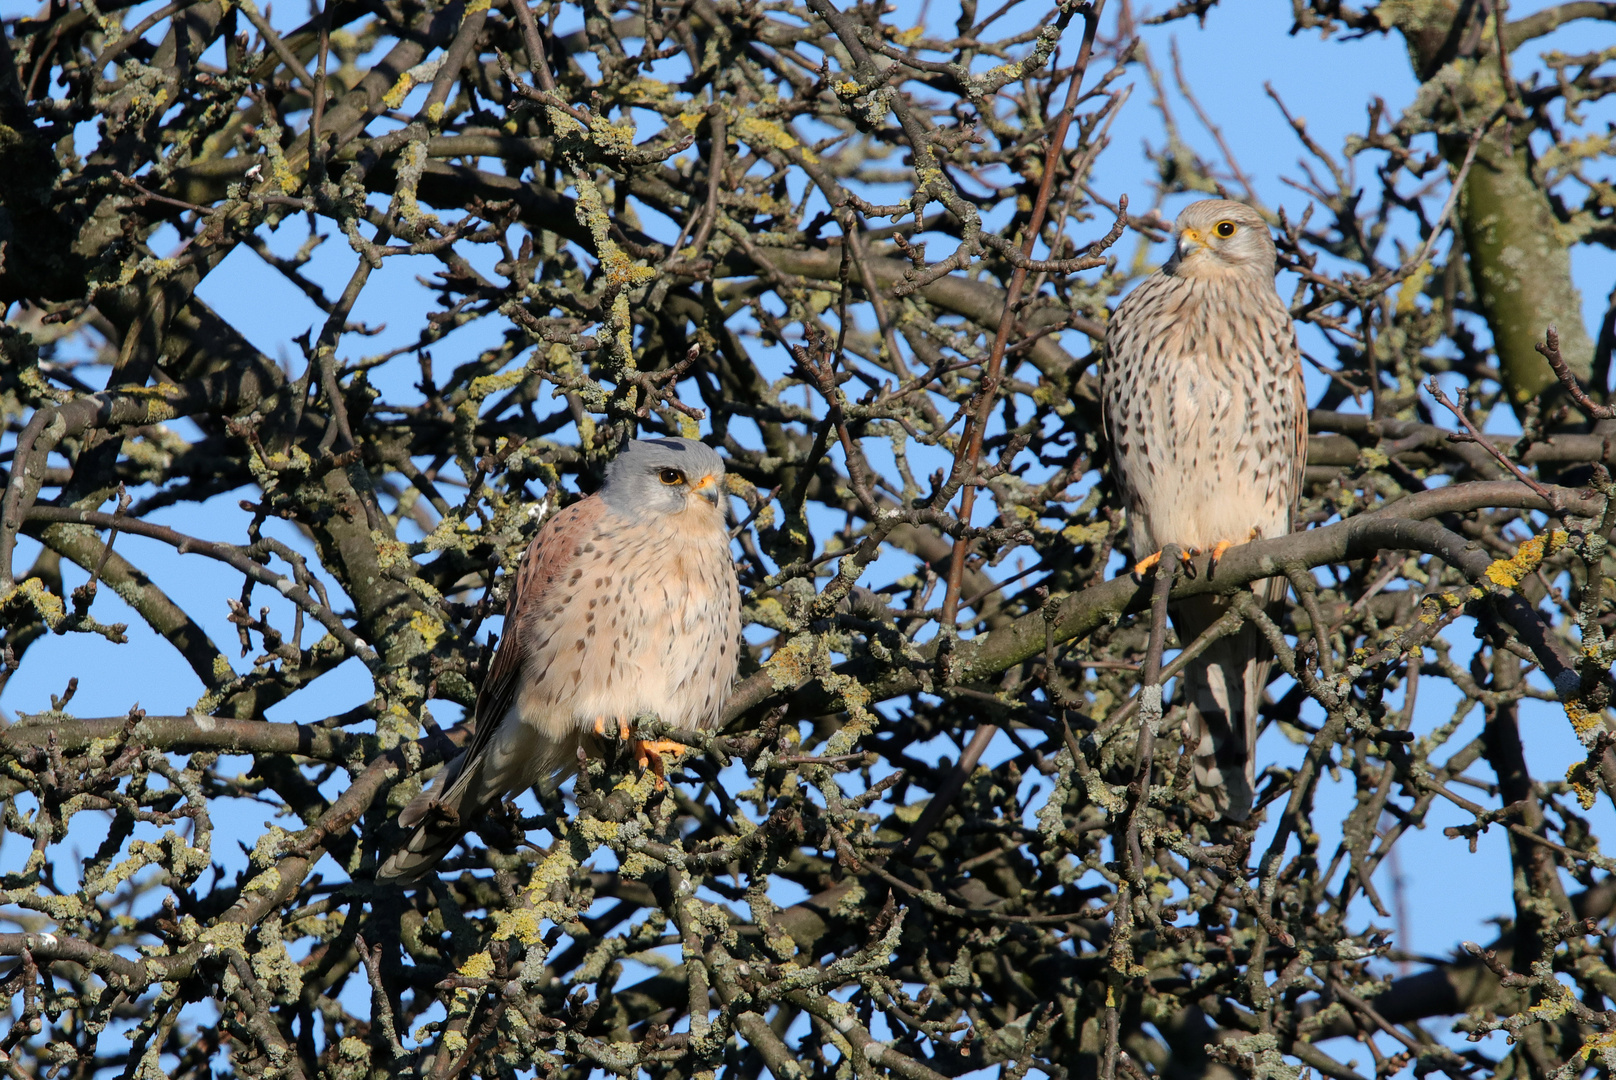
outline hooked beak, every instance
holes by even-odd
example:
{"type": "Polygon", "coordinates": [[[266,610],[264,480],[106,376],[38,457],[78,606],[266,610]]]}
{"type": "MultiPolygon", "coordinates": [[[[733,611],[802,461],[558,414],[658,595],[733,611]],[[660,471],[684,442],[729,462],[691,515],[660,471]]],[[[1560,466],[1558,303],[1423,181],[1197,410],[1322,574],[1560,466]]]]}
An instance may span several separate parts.
{"type": "Polygon", "coordinates": [[[1187,228],[1179,233],[1173,253],[1163,268],[1166,273],[1173,273],[1183,261],[1197,250],[1207,246],[1206,242],[1196,230],[1187,228]]]}
{"type": "Polygon", "coordinates": [[[715,507],[719,506],[722,492],[716,475],[710,473],[691,487],[691,492],[704,498],[715,507]]]}

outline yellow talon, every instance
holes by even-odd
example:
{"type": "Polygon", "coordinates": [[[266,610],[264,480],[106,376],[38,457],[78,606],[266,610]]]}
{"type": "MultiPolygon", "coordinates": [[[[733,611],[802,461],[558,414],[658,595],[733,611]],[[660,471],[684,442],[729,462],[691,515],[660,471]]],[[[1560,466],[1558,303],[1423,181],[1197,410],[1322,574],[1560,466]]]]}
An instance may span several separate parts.
{"type": "Polygon", "coordinates": [[[1208,567],[1209,577],[1213,573],[1224,554],[1235,544],[1231,541],[1224,539],[1217,542],[1212,551],[1208,567]]]}
{"type": "Polygon", "coordinates": [[[660,791],[666,786],[665,777],[666,764],[664,758],[676,759],[688,751],[689,747],[681,743],[669,740],[637,740],[634,745],[634,751],[637,762],[642,769],[649,767],[655,776],[655,788],[660,791]]]}
{"type": "MultiPolygon", "coordinates": [[[[1133,573],[1136,579],[1142,579],[1145,574],[1159,565],[1162,557],[1162,550],[1158,551],[1137,562],[1133,568],[1133,573]]],[[[1193,577],[1193,556],[1199,552],[1179,549],[1178,554],[1179,559],[1186,571],[1193,577]]]]}
{"type": "MultiPolygon", "coordinates": [[[[622,718],[616,720],[618,731],[617,737],[621,740],[627,740],[630,736],[631,730],[628,721],[622,718]]],[[[606,716],[597,716],[593,723],[593,729],[597,736],[605,737],[607,720],[606,716]]]]}

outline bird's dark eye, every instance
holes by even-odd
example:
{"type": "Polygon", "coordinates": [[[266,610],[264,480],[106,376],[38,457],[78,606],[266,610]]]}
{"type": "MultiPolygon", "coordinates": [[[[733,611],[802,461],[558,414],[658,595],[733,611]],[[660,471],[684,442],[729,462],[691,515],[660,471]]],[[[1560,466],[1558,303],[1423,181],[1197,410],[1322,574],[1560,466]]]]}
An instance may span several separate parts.
{"type": "Polygon", "coordinates": [[[685,479],[683,475],[679,470],[671,468],[666,468],[659,471],[659,477],[662,483],[666,485],[678,485],[683,483],[685,479]]]}
{"type": "Polygon", "coordinates": [[[1217,236],[1221,238],[1227,238],[1231,236],[1236,232],[1237,226],[1231,221],[1226,220],[1217,223],[1214,230],[1217,236]]]}

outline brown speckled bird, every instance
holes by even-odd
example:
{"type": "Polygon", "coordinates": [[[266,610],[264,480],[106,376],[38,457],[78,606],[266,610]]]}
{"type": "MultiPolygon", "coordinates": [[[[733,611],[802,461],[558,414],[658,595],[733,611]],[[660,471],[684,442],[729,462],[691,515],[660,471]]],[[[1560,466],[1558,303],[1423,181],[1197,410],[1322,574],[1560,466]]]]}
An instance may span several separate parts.
{"type": "MultiPolygon", "coordinates": [[[[602,490],[560,511],[542,527],[525,554],[507,603],[504,632],[475,706],[473,735],[467,747],[398,817],[414,834],[377,872],[378,879],[415,880],[437,863],[481,813],[505,796],[533,787],[549,790],[576,766],[579,744],[612,729],[626,736],[632,719],[650,713],[681,729],[699,730],[716,724],[736,672],[740,630],[739,592],[726,528],[724,463],[715,451],[694,439],[672,438],[629,442],[611,464],[602,490]]],[[[664,740],[634,744],[641,763],[661,770],[661,756],[680,753],[683,745],[664,740]]]]}
{"type": "MultiPolygon", "coordinates": [[[[1289,312],[1275,289],[1276,249],[1265,222],[1254,210],[1235,201],[1206,199],[1186,207],[1175,224],[1176,248],[1170,260],[1120,302],[1108,325],[1101,385],[1115,478],[1125,499],[1138,573],[1155,564],[1164,543],[1219,556],[1231,545],[1291,532],[1305,464],[1307,414],[1299,350],[1289,312]]],[[[1258,631],[1250,624],[1212,644],[1183,674],[1187,740],[1192,748],[1198,808],[1236,820],[1248,818],[1254,801],[1256,720],[1272,660],[1258,631]]],[[[1186,646],[1228,610],[1229,599],[1206,596],[1175,603],[1171,613],[1179,639],[1186,646]]],[[[1283,593],[1284,581],[1276,578],[1252,584],[1258,595],[1274,603],[1283,593]]]]}

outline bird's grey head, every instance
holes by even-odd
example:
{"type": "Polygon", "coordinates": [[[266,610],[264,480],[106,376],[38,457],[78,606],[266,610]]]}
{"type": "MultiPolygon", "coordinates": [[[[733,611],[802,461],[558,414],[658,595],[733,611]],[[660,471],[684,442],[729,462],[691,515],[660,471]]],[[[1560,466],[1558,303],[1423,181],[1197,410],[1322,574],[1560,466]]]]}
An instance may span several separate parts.
{"type": "Polygon", "coordinates": [[[714,450],[699,441],[685,438],[661,438],[627,442],[607,468],[602,497],[614,511],[634,517],[655,514],[674,514],[693,508],[723,511],[725,507],[724,461],[714,450]]]}
{"type": "Polygon", "coordinates": [[[1175,251],[1162,270],[1167,273],[1183,277],[1216,276],[1238,270],[1272,279],[1276,268],[1276,249],[1266,222],[1254,209],[1242,203],[1221,199],[1208,199],[1193,203],[1182,211],[1174,225],[1175,251]]]}

